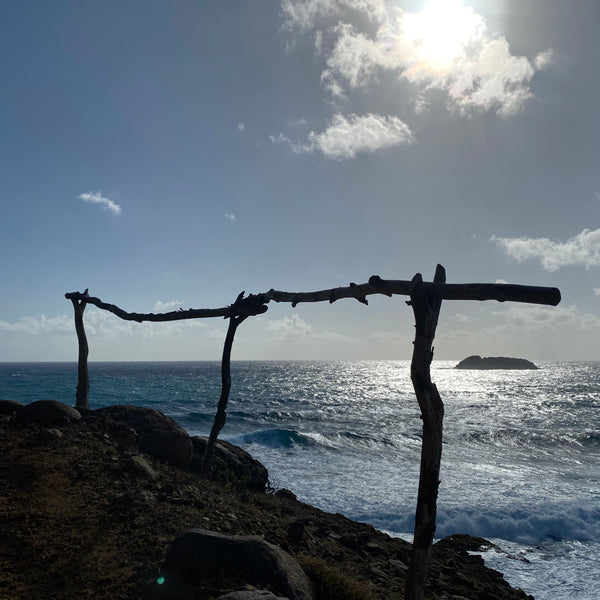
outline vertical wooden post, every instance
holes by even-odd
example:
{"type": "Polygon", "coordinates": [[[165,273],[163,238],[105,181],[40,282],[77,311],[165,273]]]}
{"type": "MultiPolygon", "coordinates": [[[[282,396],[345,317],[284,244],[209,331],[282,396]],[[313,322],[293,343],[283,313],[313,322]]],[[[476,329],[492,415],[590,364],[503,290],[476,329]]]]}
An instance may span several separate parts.
{"type": "MultiPolygon", "coordinates": [[[[83,299],[79,301],[72,299],[74,310],[75,325],[79,348],[78,359],[78,380],[76,394],[76,408],[89,410],[89,388],[88,359],[89,349],[83,321],[83,314],[87,304],[83,299]]],[[[88,295],[88,289],[86,289],[83,295],[88,295]]]]}
{"type": "MultiPolygon", "coordinates": [[[[430,366],[433,356],[432,346],[441,306],[441,297],[436,289],[426,290],[418,284],[423,279],[418,273],[412,280],[417,283],[411,295],[410,303],[414,311],[416,332],[411,367],[411,378],[420,409],[423,427],[420,473],[413,546],[405,590],[405,600],[424,600],[427,570],[436,526],[436,516],[440,466],[442,449],[442,434],[444,406],[436,387],[431,381],[430,366]]],[[[446,275],[443,267],[438,264],[433,283],[445,284],[446,275]]]]}
{"type": "MultiPolygon", "coordinates": [[[[202,462],[201,469],[203,475],[210,467],[216,441],[217,438],[226,421],[226,411],[231,385],[231,378],[230,367],[232,346],[237,328],[249,315],[229,316],[229,323],[224,345],[222,357],[221,370],[222,387],[216,415],[211,430],[202,462]]],[[[242,299],[244,292],[242,292],[232,307],[242,299]]]]}

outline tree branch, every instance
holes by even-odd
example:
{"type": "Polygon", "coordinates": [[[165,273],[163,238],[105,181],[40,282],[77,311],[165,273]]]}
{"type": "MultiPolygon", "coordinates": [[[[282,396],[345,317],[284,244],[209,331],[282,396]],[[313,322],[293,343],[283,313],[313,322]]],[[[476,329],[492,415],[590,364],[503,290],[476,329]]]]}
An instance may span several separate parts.
{"type": "MultiPolygon", "coordinates": [[[[101,299],[74,292],[65,294],[66,299],[83,301],[113,313],[121,319],[139,322],[148,321],[159,322],[201,318],[241,316],[252,316],[266,312],[270,301],[291,303],[293,308],[299,303],[327,301],[331,303],[344,298],[353,298],[364,304],[368,303],[367,296],[379,294],[388,296],[399,295],[411,296],[415,290],[415,281],[391,280],[384,280],[374,274],[367,283],[359,284],[350,283],[349,286],[309,292],[288,292],[271,289],[267,292],[256,295],[252,294],[231,306],[211,309],[182,309],[165,313],[130,313],[113,304],[105,303],[101,299]]],[[[419,284],[425,293],[435,292],[442,300],[483,300],[509,301],[556,306],[561,300],[560,291],[556,288],[507,284],[468,283],[462,284],[445,284],[421,281],[419,284]]]]}

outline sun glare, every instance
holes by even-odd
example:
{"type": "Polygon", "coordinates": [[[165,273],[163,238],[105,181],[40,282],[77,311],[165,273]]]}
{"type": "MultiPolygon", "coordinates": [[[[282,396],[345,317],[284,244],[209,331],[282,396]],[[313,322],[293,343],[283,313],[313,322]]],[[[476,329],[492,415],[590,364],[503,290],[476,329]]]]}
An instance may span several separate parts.
{"type": "Polygon", "coordinates": [[[485,27],[483,20],[472,8],[463,6],[461,0],[429,0],[424,6],[423,10],[419,13],[404,13],[401,24],[404,39],[413,51],[416,62],[420,63],[421,68],[425,67],[438,72],[446,71],[455,60],[463,56],[470,42],[482,34],[485,27]]]}

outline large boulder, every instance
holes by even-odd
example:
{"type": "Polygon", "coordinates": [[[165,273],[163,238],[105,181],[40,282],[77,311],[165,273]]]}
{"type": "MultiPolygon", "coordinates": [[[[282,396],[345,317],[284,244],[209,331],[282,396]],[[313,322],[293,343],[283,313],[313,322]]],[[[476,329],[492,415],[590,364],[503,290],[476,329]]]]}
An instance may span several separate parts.
{"type": "MultiPolygon", "coordinates": [[[[268,471],[263,465],[244,450],[227,441],[217,439],[214,448],[211,472],[215,479],[224,483],[231,483],[240,487],[260,491],[264,491],[268,484],[268,471]]],[[[192,436],[193,456],[190,469],[196,472],[200,472],[205,451],[208,441],[208,436],[192,436]]]]}
{"type": "Polygon", "coordinates": [[[25,421],[33,423],[33,422],[46,425],[67,425],[80,419],[81,415],[78,410],[68,405],[55,400],[39,400],[23,406],[19,411],[18,416],[25,421]]]}
{"type": "Polygon", "coordinates": [[[8,416],[15,415],[19,413],[24,405],[19,402],[11,400],[6,400],[0,399],[0,416],[8,416]]]}
{"type": "Polygon", "coordinates": [[[166,578],[173,577],[188,585],[194,585],[202,583],[203,578],[221,570],[233,570],[246,575],[254,582],[259,581],[271,585],[276,591],[290,600],[314,600],[315,596],[310,580],[297,562],[281,548],[269,543],[259,536],[229,536],[207,530],[195,529],[183,533],[176,538],[169,549],[162,570],[166,578]]]}
{"type": "Polygon", "coordinates": [[[117,405],[93,410],[95,415],[107,417],[115,421],[123,423],[133,429],[139,435],[139,450],[160,459],[164,459],[179,467],[187,468],[192,460],[192,442],[187,432],[173,419],[154,409],[127,405],[117,405]]]}

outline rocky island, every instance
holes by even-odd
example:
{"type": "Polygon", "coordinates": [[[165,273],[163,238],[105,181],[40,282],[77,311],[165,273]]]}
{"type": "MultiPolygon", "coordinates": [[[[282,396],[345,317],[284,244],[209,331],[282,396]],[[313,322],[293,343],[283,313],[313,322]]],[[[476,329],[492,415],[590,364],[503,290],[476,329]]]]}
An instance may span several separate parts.
{"type": "MultiPolygon", "coordinates": [[[[267,470],[242,449],[219,441],[210,477],[197,474],[206,438],[191,438],[175,421],[153,409],[125,406],[82,412],[59,402],[44,400],[27,405],[0,399],[0,598],[27,600],[51,599],[190,600],[390,600],[402,598],[411,544],[336,514],[330,514],[298,501],[292,491],[270,489],[267,470]]],[[[426,600],[532,600],[524,592],[511,588],[500,573],[485,567],[481,556],[469,553],[492,545],[482,539],[457,534],[433,545],[426,600]]]]}
{"type": "Polygon", "coordinates": [[[471,369],[490,370],[494,369],[535,370],[539,368],[534,363],[528,360],[520,358],[500,357],[483,357],[476,355],[465,358],[454,367],[458,369],[471,369]]]}

